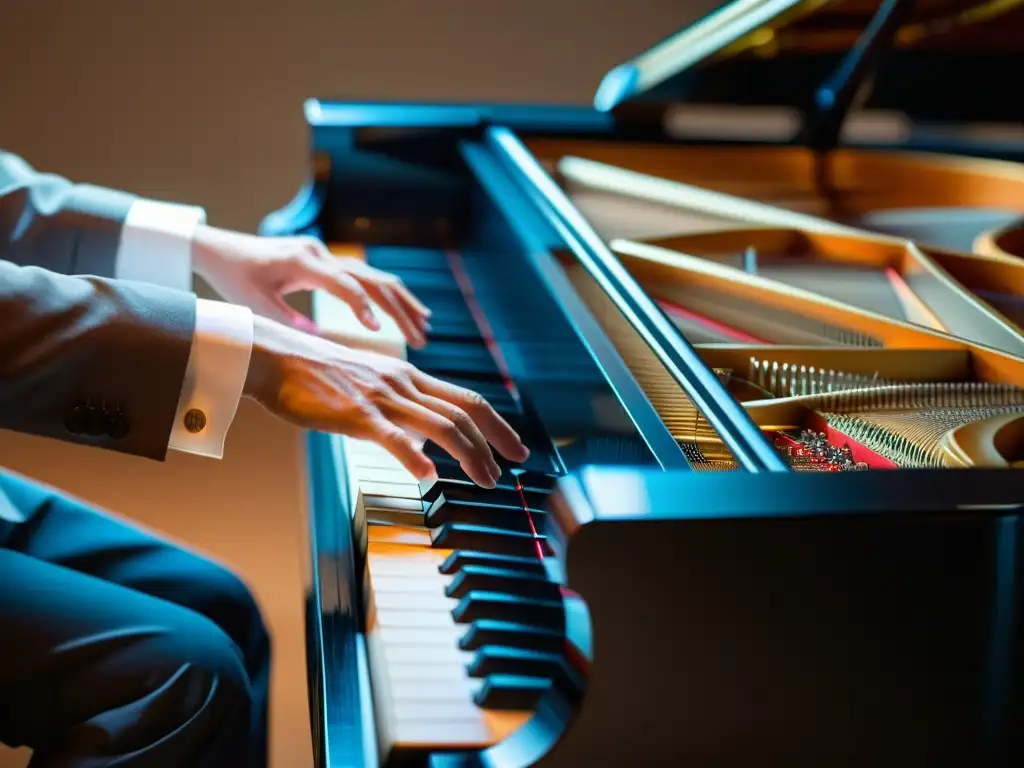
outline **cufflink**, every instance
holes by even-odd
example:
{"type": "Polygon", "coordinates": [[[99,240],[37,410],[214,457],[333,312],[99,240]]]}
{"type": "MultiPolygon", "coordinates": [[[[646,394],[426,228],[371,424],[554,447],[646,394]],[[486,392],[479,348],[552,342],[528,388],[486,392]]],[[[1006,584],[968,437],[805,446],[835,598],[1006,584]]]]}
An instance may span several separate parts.
{"type": "Polygon", "coordinates": [[[183,422],[186,429],[189,433],[196,434],[202,431],[205,427],[207,423],[207,418],[204,412],[198,409],[189,409],[184,416],[183,422]]]}

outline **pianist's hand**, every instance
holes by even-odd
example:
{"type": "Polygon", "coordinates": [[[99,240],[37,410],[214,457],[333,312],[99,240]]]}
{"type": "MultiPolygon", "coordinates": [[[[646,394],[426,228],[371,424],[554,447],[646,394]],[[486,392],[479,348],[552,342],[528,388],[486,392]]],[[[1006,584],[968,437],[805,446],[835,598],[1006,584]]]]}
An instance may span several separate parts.
{"type": "Polygon", "coordinates": [[[468,476],[480,486],[492,488],[501,474],[487,443],[510,461],[524,461],[530,453],[513,430],[480,395],[430,377],[406,362],[370,352],[346,348],[327,339],[302,332],[261,317],[256,317],[253,350],[244,392],[279,417],[302,428],[343,434],[381,444],[420,480],[433,476],[436,470],[415,434],[430,439],[457,459],[468,476]]]}
{"type": "Polygon", "coordinates": [[[377,331],[380,327],[370,307],[370,299],[395,319],[412,347],[425,345],[425,329],[430,312],[397,277],[370,267],[360,259],[334,257],[316,238],[302,237],[265,238],[200,225],[194,238],[194,271],[202,277],[227,301],[247,306],[260,315],[306,331],[317,332],[315,324],[289,306],[282,297],[297,290],[323,289],[347,303],[367,328],[377,331]]]}

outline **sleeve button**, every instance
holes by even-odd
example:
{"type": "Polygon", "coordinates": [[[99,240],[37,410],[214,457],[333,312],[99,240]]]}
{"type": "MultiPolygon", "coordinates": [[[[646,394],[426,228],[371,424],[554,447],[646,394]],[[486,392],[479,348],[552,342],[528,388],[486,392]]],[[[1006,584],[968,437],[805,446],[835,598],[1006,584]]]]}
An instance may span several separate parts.
{"type": "Polygon", "coordinates": [[[64,425],[67,431],[71,434],[82,434],[85,428],[85,408],[81,405],[74,405],[68,412],[65,418],[64,425]]]}
{"type": "Polygon", "coordinates": [[[116,407],[107,414],[107,434],[114,439],[122,439],[127,436],[129,429],[129,422],[120,407],[116,407]]]}
{"type": "Polygon", "coordinates": [[[103,410],[94,405],[86,405],[84,408],[84,433],[90,436],[99,436],[106,433],[106,419],[103,410]]]}

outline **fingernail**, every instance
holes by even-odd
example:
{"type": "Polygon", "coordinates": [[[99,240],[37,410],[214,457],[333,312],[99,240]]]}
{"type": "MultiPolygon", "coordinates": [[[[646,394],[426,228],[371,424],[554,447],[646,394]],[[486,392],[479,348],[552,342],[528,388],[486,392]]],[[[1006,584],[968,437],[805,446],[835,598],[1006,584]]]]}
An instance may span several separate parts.
{"type": "Polygon", "coordinates": [[[425,332],[429,332],[433,330],[431,323],[427,322],[425,322],[423,327],[425,332]]]}
{"type": "Polygon", "coordinates": [[[374,330],[378,330],[381,328],[381,324],[379,320],[372,313],[368,313],[364,316],[364,320],[369,327],[374,330]]]}
{"type": "Polygon", "coordinates": [[[315,322],[304,316],[300,316],[295,319],[294,325],[299,329],[309,332],[318,330],[318,327],[315,322]]]}

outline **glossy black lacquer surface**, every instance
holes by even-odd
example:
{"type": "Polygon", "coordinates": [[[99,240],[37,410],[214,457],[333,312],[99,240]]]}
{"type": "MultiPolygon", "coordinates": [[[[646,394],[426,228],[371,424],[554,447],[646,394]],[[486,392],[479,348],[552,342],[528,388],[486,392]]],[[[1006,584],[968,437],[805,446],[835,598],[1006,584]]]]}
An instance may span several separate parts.
{"type": "MultiPolygon", "coordinates": [[[[1024,754],[1024,647],[1022,622],[1024,486],[1012,470],[906,471],[823,474],[666,473],[590,467],[558,484],[551,531],[570,587],[586,599],[592,623],[594,652],[586,694],[572,725],[536,765],[736,765],[839,766],[1018,765],[1024,754]],[[609,572],[609,552],[618,552],[616,567],[609,572]]],[[[530,753],[532,735],[523,733],[494,749],[488,760],[463,764],[516,765],[515,756],[530,753]]]]}
{"type": "MultiPolygon", "coordinates": [[[[906,2],[862,3],[863,27],[850,47],[805,57],[741,57],[704,70],[672,65],[644,82],[645,55],[610,74],[598,94],[598,109],[520,105],[307,103],[305,114],[313,135],[310,183],[287,206],[267,216],[260,229],[265,235],[308,233],[330,242],[362,242],[371,264],[398,274],[435,309],[430,345],[409,355],[413,365],[485,393],[522,432],[533,452],[526,476],[539,519],[547,520],[548,575],[579,593],[584,603],[565,597],[564,634],[587,658],[585,695],[543,694],[530,725],[484,753],[419,756],[436,768],[672,764],[703,765],[1018,765],[1022,756],[1021,523],[1024,489],[1014,472],[883,472],[808,476],[790,473],[745,414],[621,266],[524,146],[524,139],[544,136],[673,143],[662,121],[666,106],[687,100],[798,106],[805,114],[804,129],[790,141],[827,153],[862,85],[871,83],[871,106],[900,109],[920,120],[1018,120],[1021,106],[990,91],[989,69],[1020,67],[1016,51],[908,54],[890,50],[892,27],[906,2]],[[693,472],[642,391],[562,271],[556,256],[575,258],[714,426],[745,471],[717,475],[693,472]],[[931,77],[937,62],[955,62],[953,80],[931,77]]],[[[362,560],[336,439],[313,433],[308,438],[310,557],[307,622],[310,711],[317,768],[380,766],[363,627],[362,560]]],[[[932,140],[915,130],[901,147],[1022,158],[1020,146],[982,147],[932,140]]],[[[492,492],[457,486],[473,505],[505,505],[516,480],[506,466],[505,488],[492,492]]],[[[435,452],[443,478],[460,484],[459,470],[435,452]]],[[[769,16],[797,3],[749,0],[769,16]]],[[[723,46],[743,34],[743,20],[720,34],[723,46]]],[[[688,143],[729,143],[711,135],[688,143]]]]}

